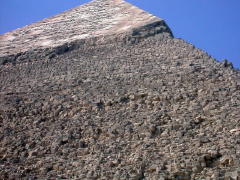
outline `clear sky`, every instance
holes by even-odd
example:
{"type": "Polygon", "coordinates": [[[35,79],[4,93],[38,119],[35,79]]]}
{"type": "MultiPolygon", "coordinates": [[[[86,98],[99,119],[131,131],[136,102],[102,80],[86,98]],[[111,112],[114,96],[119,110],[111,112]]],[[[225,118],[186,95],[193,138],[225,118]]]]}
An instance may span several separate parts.
{"type": "MultiPolygon", "coordinates": [[[[227,59],[233,63],[235,67],[240,68],[240,0],[126,0],[129,2],[165,20],[172,30],[175,37],[183,39],[208,52],[213,57],[220,61],[224,59],[227,59]]],[[[57,14],[70,8],[89,2],[89,0],[12,0],[0,0],[0,34],[1,34],[40,20],[47,17],[57,14]]]]}

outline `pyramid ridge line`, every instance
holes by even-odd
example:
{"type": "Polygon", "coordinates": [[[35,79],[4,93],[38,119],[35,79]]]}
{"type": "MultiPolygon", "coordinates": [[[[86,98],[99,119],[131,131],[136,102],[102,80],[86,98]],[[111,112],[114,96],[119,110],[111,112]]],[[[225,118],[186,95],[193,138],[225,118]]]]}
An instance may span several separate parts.
{"type": "Polygon", "coordinates": [[[115,35],[120,35],[126,33],[130,33],[138,28],[140,28],[153,23],[163,22],[165,27],[172,37],[172,34],[170,29],[161,18],[159,18],[123,0],[94,0],[61,13],[26,26],[4,34],[0,36],[0,57],[4,57],[12,55],[15,55],[36,49],[42,49],[58,47],[70,42],[97,37],[115,35]]]}

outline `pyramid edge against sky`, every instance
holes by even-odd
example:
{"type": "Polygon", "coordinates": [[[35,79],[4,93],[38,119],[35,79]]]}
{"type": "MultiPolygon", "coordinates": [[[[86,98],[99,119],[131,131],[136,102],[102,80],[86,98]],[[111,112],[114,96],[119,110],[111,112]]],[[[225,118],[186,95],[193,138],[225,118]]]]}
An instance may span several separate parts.
{"type": "Polygon", "coordinates": [[[16,61],[21,56],[29,52],[46,49],[52,49],[57,48],[64,49],[69,44],[79,40],[98,39],[101,37],[113,39],[118,38],[127,38],[127,35],[136,38],[142,38],[150,36],[154,36],[157,34],[165,34],[166,36],[173,37],[172,33],[170,29],[163,20],[146,12],[131,4],[122,0],[95,0],[51,17],[44,19],[43,20],[7,33],[0,35],[0,64],[16,61]]]}
{"type": "Polygon", "coordinates": [[[173,38],[171,31],[163,21],[120,0],[97,0],[90,3],[36,23],[6,34],[1,39],[6,38],[8,34],[16,34],[17,38],[5,42],[9,46],[1,46],[2,62],[0,69],[0,179],[119,179],[146,180],[151,179],[172,180],[176,179],[180,180],[203,179],[227,180],[240,178],[240,116],[239,112],[240,98],[240,71],[235,70],[228,62],[220,63],[206,53],[181,39],[173,38]],[[49,42],[49,37],[55,40],[56,44],[49,42]],[[77,20],[81,14],[82,24],[77,20]],[[51,25],[52,19],[56,22],[51,25]],[[40,42],[43,46],[37,46],[40,42]]]}

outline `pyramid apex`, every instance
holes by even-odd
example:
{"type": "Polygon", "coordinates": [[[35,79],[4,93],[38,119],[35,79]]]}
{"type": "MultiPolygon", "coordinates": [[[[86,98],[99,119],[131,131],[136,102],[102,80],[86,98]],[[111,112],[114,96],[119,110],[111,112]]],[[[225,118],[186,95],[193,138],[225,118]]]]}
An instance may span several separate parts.
{"type": "Polygon", "coordinates": [[[0,57],[15,53],[25,52],[31,49],[47,48],[52,47],[61,46],[67,42],[71,42],[77,40],[92,38],[100,36],[107,36],[129,32],[137,28],[151,23],[163,21],[163,20],[151,14],[146,12],[123,0],[94,0],[90,2],[77,7],[54,16],[24,27],[2,35],[0,37],[0,57]]]}

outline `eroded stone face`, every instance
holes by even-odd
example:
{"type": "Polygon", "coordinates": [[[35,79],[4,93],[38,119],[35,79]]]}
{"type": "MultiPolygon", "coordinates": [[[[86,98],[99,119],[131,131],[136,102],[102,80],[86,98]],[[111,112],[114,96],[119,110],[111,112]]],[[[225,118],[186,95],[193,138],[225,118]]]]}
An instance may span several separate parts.
{"type": "Polygon", "coordinates": [[[131,30],[156,21],[160,21],[162,20],[122,0],[96,0],[89,3],[72,9],[55,16],[22,28],[13,31],[0,36],[0,56],[4,56],[34,49],[58,46],[71,41],[82,39],[91,38],[99,36],[108,36],[114,34],[118,34],[131,31],[131,30]]]}
{"type": "Polygon", "coordinates": [[[240,102],[240,72],[234,69],[230,63],[226,61],[219,63],[206,53],[181,39],[172,38],[170,31],[164,22],[131,6],[123,1],[98,0],[56,16],[1,36],[4,46],[0,46],[2,52],[11,54],[0,59],[0,179],[166,179],[239,179],[240,173],[240,126],[239,122],[240,118],[239,108],[240,102]],[[134,18],[141,21],[125,21],[125,16],[134,18]],[[18,50],[28,50],[14,55],[18,50]],[[30,39],[36,36],[37,41],[30,39]],[[29,47],[38,48],[33,50],[29,47]],[[116,16],[112,14],[118,12],[116,16]]]}
{"type": "MultiPolygon", "coordinates": [[[[161,40],[148,37],[135,44],[119,44],[115,42],[111,42],[100,45],[88,45],[66,52],[64,48],[57,50],[63,53],[50,59],[43,58],[45,51],[41,52],[43,59],[0,66],[0,126],[0,155],[1,160],[0,173],[0,179],[17,179],[34,177],[38,179],[64,178],[69,179],[124,179],[134,178],[159,179],[203,179],[215,177],[215,179],[228,178],[239,178],[239,166],[240,152],[239,135],[240,73],[215,61],[204,52],[179,39],[167,38],[161,40]]],[[[32,59],[31,55],[27,55],[25,59],[32,59]]]]}

